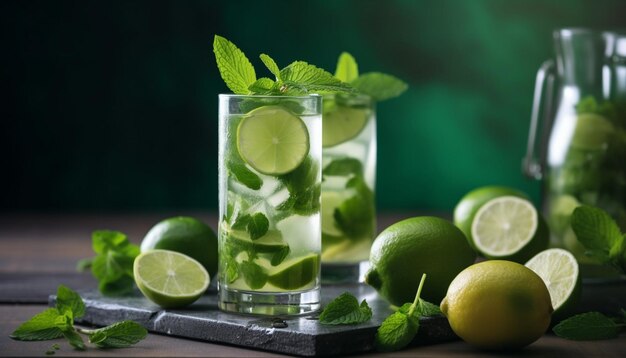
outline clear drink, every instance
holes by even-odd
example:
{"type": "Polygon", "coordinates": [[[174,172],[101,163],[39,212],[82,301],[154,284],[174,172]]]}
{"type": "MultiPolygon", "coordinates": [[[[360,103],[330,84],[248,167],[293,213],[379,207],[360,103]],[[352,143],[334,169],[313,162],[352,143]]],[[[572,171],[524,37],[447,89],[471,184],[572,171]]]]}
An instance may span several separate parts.
{"type": "Polygon", "coordinates": [[[322,257],[324,279],[335,280],[353,279],[347,276],[353,275],[348,267],[358,267],[357,263],[368,260],[371,246],[376,231],[376,219],[374,193],[376,166],[376,119],[375,104],[370,97],[363,95],[338,94],[324,97],[323,132],[322,234],[322,257]]]}
{"type": "Polygon", "coordinates": [[[320,212],[322,125],[320,96],[293,97],[220,95],[219,120],[219,177],[220,223],[218,231],[219,243],[219,263],[218,283],[220,308],[229,311],[257,314],[301,314],[317,310],[319,306],[321,236],[320,229],[320,212]]]}

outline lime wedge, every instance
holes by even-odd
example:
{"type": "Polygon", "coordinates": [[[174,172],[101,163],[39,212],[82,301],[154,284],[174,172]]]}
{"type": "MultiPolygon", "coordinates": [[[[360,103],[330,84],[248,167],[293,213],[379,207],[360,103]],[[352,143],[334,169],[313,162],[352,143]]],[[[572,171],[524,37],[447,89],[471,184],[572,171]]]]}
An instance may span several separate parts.
{"type": "Polygon", "coordinates": [[[334,211],[345,199],[341,193],[334,191],[322,191],[321,196],[321,229],[323,234],[332,237],[339,237],[343,236],[343,232],[338,227],[334,218],[334,211]]]}
{"type": "Polygon", "coordinates": [[[340,106],[335,106],[333,109],[323,113],[322,142],[323,147],[331,147],[347,141],[357,136],[367,124],[368,116],[368,110],[360,108],[355,108],[340,106]]]}
{"type": "Polygon", "coordinates": [[[298,289],[314,283],[318,273],[320,260],[318,254],[311,254],[309,255],[295,258],[285,261],[269,271],[269,275],[268,282],[281,289],[290,290],[298,289]]]}
{"type": "Polygon", "coordinates": [[[288,173],[297,168],[305,159],[309,151],[309,135],[304,122],[299,118],[280,106],[264,106],[249,112],[239,124],[237,132],[237,147],[242,158],[253,168],[261,173],[269,175],[280,175],[288,173]]]}
{"type": "Polygon", "coordinates": [[[471,229],[473,242],[478,250],[488,258],[506,259],[523,263],[540,251],[547,248],[549,236],[546,226],[533,205],[527,200],[512,196],[503,196],[489,201],[479,208],[473,220],[471,229]]]}
{"type": "Polygon", "coordinates": [[[173,308],[186,306],[197,300],[207,290],[210,280],[207,270],[199,262],[186,255],[177,252],[166,250],[151,250],[140,254],[134,261],[134,279],[141,292],[153,302],[165,308],[173,308]]]}
{"type": "Polygon", "coordinates": [[[539,275],[546,285],[550,294],[552,304],[554,311],[553,316],[564,318],[575,306],[578,302],[581,282],[578,263],[576,259],[571,253],[566,250],[555,248],[542,251],[529,260],[525,265],[539,275]]]}

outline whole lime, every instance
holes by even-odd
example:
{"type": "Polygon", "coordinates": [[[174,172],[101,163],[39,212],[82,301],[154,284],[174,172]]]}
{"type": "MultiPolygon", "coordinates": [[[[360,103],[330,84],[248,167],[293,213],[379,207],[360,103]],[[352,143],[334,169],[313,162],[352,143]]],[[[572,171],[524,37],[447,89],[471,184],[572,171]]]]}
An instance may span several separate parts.
{"type": "Polygon", "coordinates": [[[185,216],[169,218],[161,221],[151,228],[144,238],[140,246],[141,252],[158,249],[175,251],[186,255],[200,262],[205,268],[212,278],[217,272],[218,257],[217,238],[215,233],[208,225],[197,219],[185,216]]]}
{"type": "Polygon", "coordinates": [[[370,269],[366,275],[366,282],[373,287],[392,304],[399,306],[405,303],[413,301],[422,275],[427,274],[428,278],[424,285],[421,297],[430,302],[438,302],[443,298],[450,283],[459,272],[474,262],[476,254],[468,244],[462,232],[449,221],[435,217],[415,217],[398,222],[388,227],[375,240],[370,251],[370,269]]]}
{"type": "Polygon", "coordinates": [[[521,348],[537,340],[545,333],[549,326],[553,309],[549,292],[543,280],[532,270],[515,262],[500,260],[492,260],[478,263],[467,268],[454,278],[441,305],[442,313],[447,317],[451,327],[456,334],[469,344],[483,349],[500,350],[521,348]]]}
{"type": "Polygon", "coordinates": [[[484,204],[492,199],[503,196],[517,196],[523,198],[527,198],[527,195],[520,191],[509,187],[501,186],[485,186],[474,189],[463,196],[454,209],[453,220],[454,223],[466,236],[471,247],[476,249],[472,238],[471,228],[473,219],[476,213],[480,208],[484,204]]]}

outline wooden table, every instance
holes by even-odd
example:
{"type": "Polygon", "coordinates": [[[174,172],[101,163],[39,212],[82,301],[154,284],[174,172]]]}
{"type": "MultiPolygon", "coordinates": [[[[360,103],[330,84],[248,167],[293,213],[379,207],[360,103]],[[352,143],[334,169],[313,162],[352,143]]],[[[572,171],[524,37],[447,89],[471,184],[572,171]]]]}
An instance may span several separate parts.
{"type": "MultiPolygon", "coordinates": [[[[172,216],[172,212],[163,214],[63,215],[0,214],[0,318],[0,356],[43,356],[53,343],[59,343],[61,347],[54,356],[86,356],[179,357],[202,356],[235,357],[257,357],[278,356],[277,354],[154,334],[149,334],[148,338],[131,348],[115,350],[100,350],[93,348],[86,351],[74,351],[65,341],[21,342],[11,340],[8,336],[18,325],[47,307],[48,295],[55,292],[58,285],[63,284],[75,289],[96,288],[96,283],[90,274],[82,274],[75,271],[75,264],[79,259],[92,256],[90,235],[93,230],[110,229],[125,232],[133,242],[138,243],[153,224],[166,217],[172,216]]],[[[569,341],[547,334],[538,341],[514,355],[538,357],[626,357],[626,334],[622,334],[618,339],[592,342],[579,342],[569,341]]],[[[392,354],[368,353],[363,356],[424,357],[479,357],[508,356],[512,354],[495,354],[476,350],[461,341],[449,343],[409,348],[392,354]]],[[[379,215],[379,227],[383,228],[400,219],[417,215],[415,213],[379,215]]],[[[204,213],[185,213],[205,220],[215,228],[218,216],[204,213]]]]}

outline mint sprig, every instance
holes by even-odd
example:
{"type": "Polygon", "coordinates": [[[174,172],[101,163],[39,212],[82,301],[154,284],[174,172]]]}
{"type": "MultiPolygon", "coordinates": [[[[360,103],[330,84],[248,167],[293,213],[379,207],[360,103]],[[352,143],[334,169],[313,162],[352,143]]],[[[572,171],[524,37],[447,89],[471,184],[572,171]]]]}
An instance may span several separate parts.
{"type": "Polygon", "coordinates": [[[133,277],[133,262],[140,252],[139,246],[132,244],[123,233],[116,231],[101,230],[92,232],[92,246],[93,250],[97,255],[91,259],[81,260],[78,264],[78,269],[83,269],[90,266],[93,276],[97,279],[99,283],[98,287],[100,292],[105,295],[121,295],[132,291],[135,285],[133,277]]]}
{"type": "Polygon", "coordinates": [[[601,340],[615,338],[619,335],[621,329],[626,326],[626,318],[612,319],[599,312],[589,312],[573,316],[562,321],[553,328],[553,332],[559,337],[571,340],[601,340]]]}
{"type": "Polygon", "coordinates": [[[351,84],[358,92],[369,96],[376,101],[382,101],[399,96],[408,89],[408,85],[403,81],[394,76],[388,74],[377,72],[370,72],[359,75],[358,64],[352,55],[344,51],[339,57],[335,73],[335,77],[342,81],[351,84]]]}
{"type": "Polygon", "coordinates": [[[372,311],[365,299],[359,304],[357,299],[347,291],[336,298],[327,305],[319,317],[319,322],[324,325],[350,325],[362,323],[368,321],[372,316],[372,311]]]}
{"type": "Polygon", "coordinates": [[[281,70],[274,60],[267,54],[261,54],[260,59],[274,76],[275,80],[265,77],[257,79],[254,68],[244,53],[231,42],[216,34],[213,45],[213,49],[220,74],[230,90],[237,94],[254,95],[291,95],[296,96],[316,92],[354,92],[353,88],[348,84],[341,81],[328,72],[304,61],[295,61],[281,70]]]}
{"type": "Polygon", "coordinates": [[[425,316],[433,316],[441,313],[436,306],[421,299],[420,296],[427,275],[423,273],[413,304],[404,304],[400,309],[385,319],[378,330],[375,339],[375,345],[378,351],[387,352],[400,350],[409,344],[415,337],[419,329],[419,318],[425,316]]]}
{"type": "MultiPolygon", "coordinates": [[[[79,294],[65,286],[60,285],[57,290],[56,307],[47,309],[37,314],[27,321],[23,323],[10,335],[11,339],[26,341],[42,341],[65,337],[71,346],[78,350],[83,350],[87,348],[82,337],[79,333],[86,334],[90,342],[101,348],[116,348],[127,347],[140,341],[148,334],[145,328],[132,321],[122,321],[106,327],[94,330],[81,329],[74,326],[74,320],[85,315],[85,305],[79,294]]],[[[54,354],[54,350],[58,349],[58,344],[52,348],[45,354],[54,354]]]]}
{"type": "Polygon", "coordinates": [[[571,226],[581,244],[588,250],[586,253],[603,263],[608,263],[614,266],[623,272],[626,272],[626,233],[622,233],[619,227],[609,214],[603,210],[592,206],[583,205],[576,208],[572,214],[571,219],[571,226]]]}

